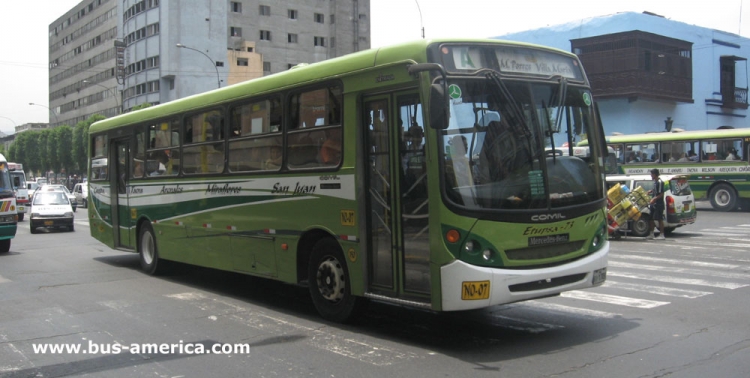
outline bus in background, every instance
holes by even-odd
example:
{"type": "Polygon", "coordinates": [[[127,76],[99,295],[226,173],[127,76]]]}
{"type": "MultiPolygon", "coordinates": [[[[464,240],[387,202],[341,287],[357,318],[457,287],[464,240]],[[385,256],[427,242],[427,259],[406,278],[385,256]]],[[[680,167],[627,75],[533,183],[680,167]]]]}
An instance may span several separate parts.
{"type": "Polygon", "coordinates": [[[688,176],[690,185],[696,199],[708,199],[715,210],[722,211],[730,211],[741,205],[744,211],[750,208],[750,127],[740,129],[727,129],[654,133],[610,136],[606,136],[607,144],[616,151],[620,173],[632,175],[637,174],[648,174],[651,169],[658,168],[661,174],[675,175],[680,174],[688,176]]]}
{"type": "Polygon", "coordinates": [[[16,208],[16,195],[14,186],[8,168],[8,163],[3,154],[0,154],[0,253],[5,253],[10,252],[11,240],[16,236],[18,215],[16,208]]]}
{"type": "Polygon", "coordinates": [[[157,275],[170,260],[259,276],[308,287],[317,311],[332,322],[349,320],[371,299],[438,311],[466,310],[555,295],[565,291],[595,287],[605,282],[608,250],[604,177],[605,143],[586,75],[576,55],[564,51],[510,41],[423,40],[355,53],[99,121],[90,127],[89,215],[91,235],[112,248],[139,253],[143,270],[157,275]],[[595,142],[587,153],[576,157],[572,145],[586,137],[595,142]],[[566,154],[546,153],[546,148],[568,143],[566,154]]]}
{"type": "Polygon", "coordinates": [[[8,167],[16,194],[16,203],[18,215],[18,220],[19,222],[23,221],[25,215],[29,210],[30,204],[29,191],[23,166],[21,163],[8,162],[8,167]]]}

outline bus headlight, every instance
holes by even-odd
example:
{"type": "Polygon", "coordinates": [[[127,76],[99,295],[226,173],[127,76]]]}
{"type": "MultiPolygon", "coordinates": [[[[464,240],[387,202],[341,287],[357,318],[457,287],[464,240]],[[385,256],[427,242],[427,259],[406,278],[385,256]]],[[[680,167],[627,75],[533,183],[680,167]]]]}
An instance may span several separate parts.
{"type": "Polygon", "coordinates": [[[482,257],[485,259],[483,260],[490,261],[492,258],[493,254],[491,250],[490,249],[486,249],[482,251],[482,257]]]}
{"type": "Polygon", "coordinates": [[[469,241],[465,243],[464,248],[466,252],[472,252],[474,248],[474,246],[473,241],[469,241]]]}
{"type": "Polygon", "coordinates": [[[65,214],[64,212],[64,217],[69,218],[73,218],[74,216],[75,215],[71,212],[66,212],[65,214]]]}

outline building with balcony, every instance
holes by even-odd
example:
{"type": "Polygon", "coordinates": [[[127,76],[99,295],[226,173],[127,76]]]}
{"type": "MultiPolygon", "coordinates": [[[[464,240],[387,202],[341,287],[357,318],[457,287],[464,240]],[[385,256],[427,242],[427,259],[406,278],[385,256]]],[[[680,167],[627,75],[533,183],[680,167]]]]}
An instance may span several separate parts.
{"type": "Polygon", "coordinates": [[[720,127],[750,127],[748,119],[748,91],[747,59],[750,54],[750,40],[734,34],[671,20],[648,12],[640,13],[628,12],[582,20],[571,23],[506,35],[496,38],[527,42],[556,47],[577,54],[582,62],[592,86],[592,92],[599,105],[606,133],[622,133],[626,134],[664,131],[667,127],[688,130],[716,129],[720,127]]]}
{"type": "Polygon", "coordinates": [[[255,0],[217,1],[185,0],[84,0],[49,26],[49,62],[50,107],[59,117],[54,126],[64,124],[73,125],[95,114],[111,117],[145,103],[158,104],[240,82],[286,70],[300,63],[312,63],[370,48],[370,0],[332,0],[324,1],[286,0],[271,2],[255,0]]]}

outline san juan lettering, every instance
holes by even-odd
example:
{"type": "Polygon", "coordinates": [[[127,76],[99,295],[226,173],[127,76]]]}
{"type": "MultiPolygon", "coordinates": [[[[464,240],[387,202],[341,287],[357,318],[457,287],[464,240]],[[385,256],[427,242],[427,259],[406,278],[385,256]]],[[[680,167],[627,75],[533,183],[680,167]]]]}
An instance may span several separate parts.
{"type": "Polygon", "coordinates": [[[311,194],[316,191],[316,185],[301,185],[298,181],[295,185],[294,189],[290,193],[290,186],[285,186],[278,183],[274,184],[272,189],[271,194],[277,194],[298,195],[311,194]]]}
{"type": "Polygon", "coordinates": [[[242,189],[241,187],[229,186],[229,184],[225,184],[221,186],[214,184],[209,184],[204,194],[216,195],[225,194],[236,194],[240,193],[242,189]]]}

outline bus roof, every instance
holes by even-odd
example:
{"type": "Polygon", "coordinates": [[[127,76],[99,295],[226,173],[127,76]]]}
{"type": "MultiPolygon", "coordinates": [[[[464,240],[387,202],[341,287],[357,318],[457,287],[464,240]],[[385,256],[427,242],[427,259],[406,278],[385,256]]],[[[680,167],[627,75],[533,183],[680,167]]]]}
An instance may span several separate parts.
{"type": "Polygon", "coordinates": [[[311,64],[297,66],[293,69],[197,94],[151,107],[95,122],[90,128],[89,133],[96,133],[128,124],[132,124],[202,108],[232,100],[251,97],[285,88],[337,78],[357,73],[368,68],[401,63],[419,63],[427,61],[427,49],[430,45],[438,43],[478,43],[537,48],[575,57],[572,53],[559,49],[527,43],[494,39],[422,39],[389,46],[361,51],[311,64]]]}

